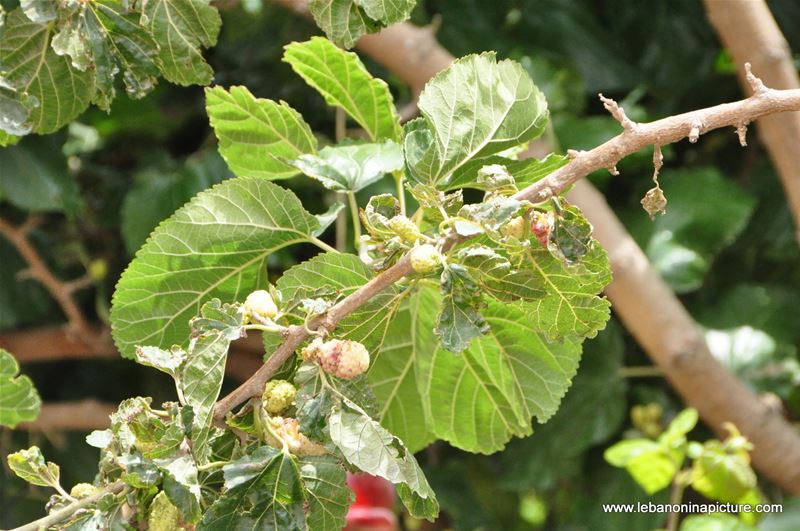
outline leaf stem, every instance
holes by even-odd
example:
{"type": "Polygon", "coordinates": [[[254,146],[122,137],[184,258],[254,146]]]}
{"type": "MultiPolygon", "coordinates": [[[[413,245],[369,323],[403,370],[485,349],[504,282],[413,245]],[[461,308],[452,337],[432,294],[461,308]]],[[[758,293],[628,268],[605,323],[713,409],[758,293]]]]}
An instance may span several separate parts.
{"type": "Polygon", "coordinates": [[[333,247],[316,237],[312,236],[309,239],[309,241],[323,250],[328,252],[337,253],[340,251],[333,247]]]}
{"type": "Polygon", "coordinates": [[[359,218],[359,213],[358,206],[354,192],[348,191],[347,193],[348,201],[352,219],[354,234],[354,246],[357,253],[360,249],[361,241],[361,224],[359,218]]]}
{"type": "Polygon", "coordinates": [[[217,469],[215,468],[220,468],[230,463],[227,461],[215,461],[206,464],[197,466],[197,470],[202,472],[217,469]]]}
{"type": "Polygon", "coordinates": [[[619,373],[622,378],[639,378],[660,377],[664,376],[663,370],[656,366],[636,366],[632,367],[624,367],[620,368],[619,373]]]}
{"type": "Polygon", "coordinates": [[[398,197],[401,215],[406,216],[407,209],[406,204],[406,199],[404,185],[404,177],[402,172],[395,172],[393,175],[395,180],[396,188],[396,192],[398,197]]]}

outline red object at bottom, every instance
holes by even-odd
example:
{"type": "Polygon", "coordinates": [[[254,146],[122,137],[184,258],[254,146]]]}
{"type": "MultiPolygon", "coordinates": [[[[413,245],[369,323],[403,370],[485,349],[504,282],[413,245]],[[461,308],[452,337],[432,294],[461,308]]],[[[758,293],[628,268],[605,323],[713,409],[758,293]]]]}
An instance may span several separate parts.
{"type": "Polygon", "coordinates": [[[395,502],[395,486],[382,478],[365,474],[347,474],[347,484],[356,493],[356,500],[347,513],[345,531],[394,531],[398,530],[397,518],[392,509],[395,502]]]}

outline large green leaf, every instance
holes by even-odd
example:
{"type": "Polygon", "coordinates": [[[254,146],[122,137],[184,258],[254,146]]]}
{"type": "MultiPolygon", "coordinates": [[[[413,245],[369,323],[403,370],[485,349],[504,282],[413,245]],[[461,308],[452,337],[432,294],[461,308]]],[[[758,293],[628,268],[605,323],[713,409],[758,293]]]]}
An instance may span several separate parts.
{"type": "Polygon", "coordinates": [[[595,338],[585,343],[579,371],[555,415],[546,423],[538,427],[532,437],[512,441],[502,456],[506,471],[502,476],[503,484],[516,491],[549,489],[555,486],[558,480],[580,474],[581,455],[589,447],[605,441],[614,434],[626,417],[626,381],[620,374],[624,349],[623,339],[618,327],[609,326],[595,338]]]}
{"type": "Polygon", "coordinates": [[[544,129],[548,115],[544,97],[521,66],[509,60],[497,61],[494,52],[478,55],[471,55],[458,60],[430,81],[420,96],[418,104],[422,117],[408,123],[405,129],[405,146],[410,179],[418,182],[446,187],[452,174],[472,159],[486,157],[518,145],[539,135],[544,129]]]}
{"type": "Polygon", "coordinates": [[[426,290],[419,295],[412,297],[397,313],[391,321],[385,338],[379,352],[373,361],[369,374],[369,381],[380,404],[377,420],[392,433],[397,435],[404,442],[411,452],[418,452],[436,438],[427,425],[423,404],[419,399],[417,376],[420,358],[427,355],[437,342],[433,331],[436,315],[434,301],[430,290],[426,290]]]}
{"type": "Polygon", "coordinates": [[[240,176],[254,176],[276,179],[291,177],[299,172],[288,162],[304,154],[316,154],[317,141],[308,125],[299,114],[286,103],[256,98],[244,87],[231,87],[229,91],[219,87],[206,89],[206,107],[211,124],[219,141],[219,150],[233,172],[240,176]]]}
{"type": "Polygon", "coordinates": [[[0,39],[0,129],[12,135],[24,135],[31,132],[50,133],[60,128],[86,109],[94,92],[94,76],[89,72],[82,72],[72,68],[69,58],[57,55],[49,46],[53,30],[52,24],[38,24],[33,22],[18,8],[8,13],[0,39]]]}
{"type": "Polygon", "coordinates": [[[285,189],[259,178],[238,178],[226,181],[198,195],[157,228],[123,274],[113,297],[111,316],[113,336],[122,356],[132,358],[136,345],[152,345],[164,348],[184,343],[188,337],[188,320],[198,313],[201,304],[215,297],[225,301],[243,300],[250,291],[266,286],[266,258],[275,250],[294,244],[313,240],[312,234],[319,226],[316,218],[304,210],[296,196],[285,189]]]}
{"type": "Polygon", "coordinates": [[[386,174],[402,169],[404,161],[402,150],[400,146],[389,140],[382,144],[357,144],[328,147],[323,148],[318,155],[302,155],[292,164],[306,175],[319,181],[328,189],[338,192],[357,192],[381,179],[386,174]]]}
{"type": "Polygon", "coordinates": [[[420,359],[419,388],[432,430],[439,437],[462,449],[475,452],[492,453],[503,448],[512,436],[525,436],[531,433],[531,417],[536,416],[542,423],[553,415],[570,384],[580,358],[580,344],[572,339],[549,343],[538,331],[521,304],[504,304],[492,301],[482,312],[490,328],[486,335],[473,341],[468,349],[457,355],[440,348],[432,348],[420,359]]]}
{"type": "Polygon", "coordinates": [[[304,510],[305,494],[297,465],[291,456],[268,446],[261,446],[252,453],[228,464],[223,468],[226,490],[208,509],[198,527],[198,531],[211,531],[237,529],[292,530],[305,528],[305,519],[304,510]]]}
{"type": "Polygon", "coordinates": [[[381,28],[405,20],[416,4],[416,0],[310,0],[309,8],[316,22],[331,40],[347,48],[351,48],[363,34],[377,31],[381,28]]]}
{"type": "Polygon", "coordinates": [[[212,81],[213,72],[202,56],[202,48],[215,46],[221,23],[221,18],[216,8],[210,5],[210,0],[145,0],[142,10],[142,20],[160,45],[159,54],[161,70],[165,78],[172,82],[184,85],[198,84],[205,85],[212,81]]]}
{"type": "Polygon", "coordinates": [[[322,94],[328,104],[342,108],[365,130],[372,140],[399,140],[400,132],[399,117],[394,105],[392,96],[386,83],[371,76],[355,53],[343,51],[325,38],[315,37],[308,41],[301,43],[292,43],[286,46],[284,58],[304,80],[322,94]]]}
{"type": "MultiPolygon", "coordinates": [[[[280,290],[285,301],[298,300],[315,297],[314,292],[327,287],[344,297],[368,282],[374,275],[356,255],[341,253],[326,253],[317,256],[286,271],[276,283],[276,287],[280,290]]],[[[387,327],[396,309],[397,292],[394,288],[390,288],[372,297],[363,305],[340,321],[337,327],[337,337],[358,341],[364,344],[371,352],[383,342],[387,327]]]]}
{"type": "Polygon", "coordinates": [[[2,392],[0,396],[0,424],[14,429],[19,422],[32,421],[38,417],[41,405],[41,400],[37,391],[29,377],[24,375],[19,375],[19,366],[15,358],[7,351],[0,347],[0,388],[2,392]]]}

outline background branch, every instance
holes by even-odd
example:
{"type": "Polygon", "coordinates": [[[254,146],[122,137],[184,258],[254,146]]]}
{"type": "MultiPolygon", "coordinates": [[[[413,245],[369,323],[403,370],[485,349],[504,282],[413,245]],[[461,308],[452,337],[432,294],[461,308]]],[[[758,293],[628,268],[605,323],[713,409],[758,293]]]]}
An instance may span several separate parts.
{"type": "Polygon", "coordinates": [[[28,239],[29,234],[36,224],[36,218],[31,218],[19,227],[15,227],[7,221],[0,217],[0,232],[16,249],[28,264],[30,276],[40,282],[50,293],[57,302],[66,316],[71,331],[87,340],[93,336],[93,329],[72,297],[73,292],[80,283],[73,285],[68,281],[63,281],[55,276],[50,270],[38,252],[28,239]]]}
{"type": "Polygon", "coordinates": [[[93,399],[80,400],[82,401],[50,403],[42,404],[40,415],[35,421],[21,424],[16,428],[20,430],[37,431],[90,431],[108,428],[110,424],[109,416],[117,409],[117,404],[101,402],[93,399]]]}
{"type": "MultiPolygon", "coordinates": [[[[749,62],[767,86],[778,89],[800,89],[800,78],[787,42],[764,0],[705,0],[706,11],[711,22],[724,45],[728,48],[735,63],[739,65],[749,62]]],[[[800,113],[784,113],[759,120],[758,133],[781,179],[795,221],[797,241],[800,240],[800,113]]],[[[740,68],[738,74],[745,93],[753,93],[753,88],[747,77],[746,72],[740,68]]]]}

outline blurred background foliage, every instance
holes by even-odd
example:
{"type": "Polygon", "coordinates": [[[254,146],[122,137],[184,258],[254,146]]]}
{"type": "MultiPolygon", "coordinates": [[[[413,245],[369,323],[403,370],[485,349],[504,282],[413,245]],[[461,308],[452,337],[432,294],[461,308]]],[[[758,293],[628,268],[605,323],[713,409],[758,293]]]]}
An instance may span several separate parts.
{"type": "MultiPolygon", "coordinates": [[[[793,423],[800,419],[800,266],[800,250],[793,235],[793,224],[780,184],[754,132],[748,136],[749,147],[742,150],[732,130],[711,132],[695,145],[680,143],[666,151],[661,183],[669,200],[666,215],[651,223],[638,201],[650,185],[652,153],[643,152],[622,161],[618,178],[602,173],[591,176],[655,265],[703,327],[714,355],[759,393],[785,409],[793,423]]],[[[97,271],[95,288],[78,292],[80,306],[98,321],[105,321],[114,282],[152,229],[193,195],[231,175],[218,154],[205,112],[202,88],[162,84],[143,101],[116,98],[109,115],[94,108],[55,135],[25,138],[16,146],[0,149],[0,208],[5,218],[19,224],[31,213],[43,213],[45,221],[33,234],[34,243],[60,278],[77,278],[90,266],[97,271]]],[[[576,0],[422,0],[411,18],[417,24],[437,24],[439,41],[456,56],[492,49],[520,61],[547,95],[553,118],[548,140],[560,150],[592,148],[621,130],[596,99],[599,91],[622,102],[633,120],[650,120],[742,97],[733,65],[716,38],[698,1],[576,0]]],[[[664,379],[646,368],[649,359],[618,323],[587,343],[580,370],[558,414],[527,439],[513,441],[504,452],[490,457],[467,455],[439,442],[419,456],[446,512],[437,527],[460,529],[653,529],[663,524],[663,514],[603,514],[601,503],[666,502],[666,492],[650,499],[626,474],[602,461],[603,448],[641,428],[631,421],[629,411],[636,404],[659,403],[666,423],[682,406],[664,379]]],[[[256,96],[285,100],[301,112],[323,140],[334,135],[334,112],[281,61],[284,44],[319,32],[311,23],[267,2],[225,2],[220,43],[206,54],[219,85],[246,85],[256,96]]],[[[64,361],[25,366],[46,402],[89,398],[117,402],[131,395],[153,395],[156,402],[173,398],[156,372],[122,360],[64,361]]],[[[8,243],[0,238],[0,333],[63,322],[59,308],[37,283],[20,275],[25,263],[8,243]]],[[[0,432],[2,455],[29,444],[41,444],[49,458],[61,464],[65,485],[91,480],[97,457],[79,433],[27,433],[0,432]]],[[[46,495],[22,484],[4,469],[0,475],[0,527],[18,524],[39,515],[46,495]]],[[[793,49],[800,50],[800,5],[794,0],[768,2],[793,49]]],[[[293,189],[313,213],[325,212],[331,198],[311,179],[297,178],[280,183],[293,189]]],[[[761,488],[777,502],[786,502],[786,514],[762,520],[762,529],[800,529],[800,507],[764,483],[761,488]]],[[[400,106],[409,101],[409,89],[390,74],[365,58],[369,70],[389,81],[400,106]]],[[[275,255],[270,265],[273,275],[304,258],[302,251],[275,255]]],[[[698,427],[691,437],[700,441],[712,436],[698,427]]],[[[363,192],[367,195],[392,186],[388,181],[363,192]]],[[[0,0],[9,9],[15,1],[0,0]]]]}

